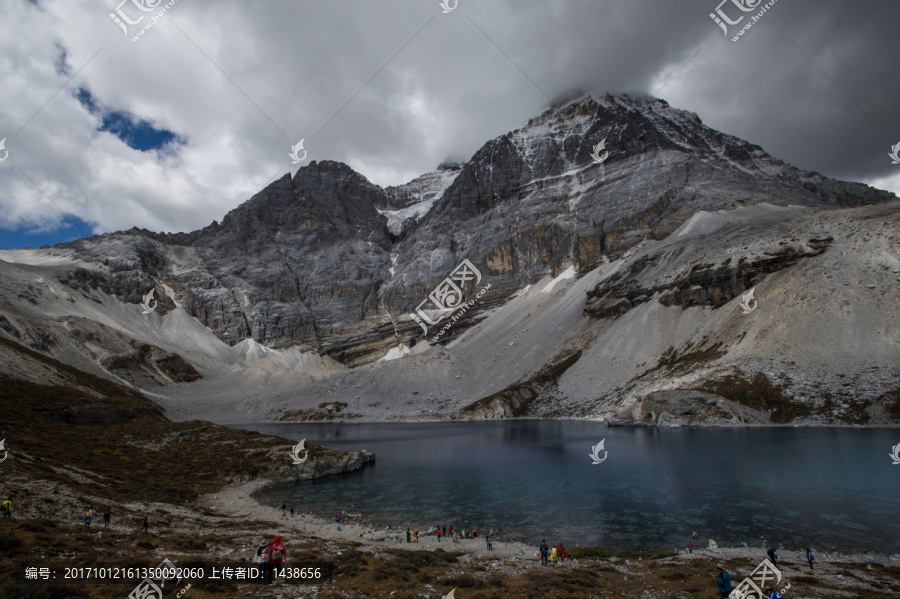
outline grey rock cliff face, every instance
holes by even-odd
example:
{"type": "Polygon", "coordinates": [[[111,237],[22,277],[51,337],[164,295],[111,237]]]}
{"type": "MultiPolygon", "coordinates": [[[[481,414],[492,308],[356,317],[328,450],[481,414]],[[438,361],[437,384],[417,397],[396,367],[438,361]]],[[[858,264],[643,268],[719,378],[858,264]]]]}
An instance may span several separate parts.
{"type": "Polygon", "coordinates": [[[571,265],[581,273],[598,265],[605,254],[614,258],[645,238],[663,239],[697,211],[725,209],[764,202],[816,207],[846,206],[887,201],[895,196],[857,184],[839,182],[791,167],[767,155],[761,148],[703,126],[697,115],[670,108],[664,101],[606,97],[596,100],[589,98],[546,112],[529,122],[527,126],[486,143],[464,167],[450,188],[399,248],[396,272],[383,291],[389,306],[409,307],[418,302],[465,257],[472,261],[493,285],[482,307],[548,274],[555,274],[571,265]],[[602,164],[593,164],[591,149],[603,140],[610,153],[602,164]]]}
{"type": "MultiPolygon", "coordinates": [[[[275,349],[294,346],[320,351],[352,367],[379,357],[400,338],[421,340],[422,331],[406,317],[464,258],[473,262],[491,288],[466,318],[505,301],[513,291],[571,266],[584,273],[601,263],[605,254],[615,258],[644,239],[663,239],[699,210],[719,210],[760,203],[834,208],[895,200],[894,194],[796,169],[766,154],[761,148],[705,127],[696,115],[672,108],[663,100],[605,96],[578,100],[542,113],[522,128],[489,141],[464,165],[447,165],[404,186],[382,189],[343,164],[328,161],[311,164],[275,182],[217,222],[196,232],[170,235],[134,230],[80,240],[63,246],[89,265],[66,279],[69,287],[101,289],[133,304],[155,285],[161,313],[178,303],[230,345],[248,338],[275,349]],[[381,211],[404,209],[422,201],[434,202],[427,214],[404,221],[401,234],[392,234],[381,211]],[[601,164],[593,164],[591,149],[604,139],[609,155],[601,164]],[[450,170],[456,176],[444,192],[440,183],[450,170]]],[[[589,312],[598,316],[621,311],[652,291],[623,280],[621,289],[608,286],[593,293],[589,312]]],[[[697,282],[723,302],[748,283],[724,285],[724,278],[739,276],[734,265],[697,282]]],[[[685,303],[692,285],[674,281],[668,301],[685,303]]],[[[466,329],[456,326],[442,342],[466,329]]]]}
{"type": "Polygon", "coordinates": [[[463,165],[453,162],[444,162],[436,170],[425,174],[403,185],[397,186],[390,186],[385,189],[387,204],[375,206],[381,210],[398,210],[419,203],[439,199],[442,195],[444,190],[443,181],[447,176],[458,174],[463,165]]]}

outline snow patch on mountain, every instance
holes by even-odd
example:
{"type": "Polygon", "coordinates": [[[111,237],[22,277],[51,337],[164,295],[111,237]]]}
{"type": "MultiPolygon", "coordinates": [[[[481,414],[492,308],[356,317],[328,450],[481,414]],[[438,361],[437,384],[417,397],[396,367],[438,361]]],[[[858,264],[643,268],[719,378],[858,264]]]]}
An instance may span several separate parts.
{"type": "MultiPolygon", "coordinates": [[[[404,221],[413,218],[421,219],[444,194],[459,174],[460,170],[444,170],[429,174],[430,178],[414,192],[421,200],[404,208],[396,210],[377,210],[388,219],[387,225],[390,232],[395,235],[400,235],[404,221]]],[[[413,186],[413,181],[406,186],[413,186]]],[[[426,175],[418,179],[426,179],[426,175]]]]}
{"type": "Polygon", "coordinates": [[[410,354],[410,350],[409,346],[402,344],[398,346],[390,349],[378,362],[383,362],[387,361],[396,360],[410,354]]]}
{"type": "Polygon", "coordinates": [[[12,263],[34,266],[51,266],[72,265],[84,268],[92,268],[96,266],[75,258],[74,259],[72,250],[58,250],[56,247],[49,250],[45,249],[36,249],[4,250],[0,249],[0,260],[12,263]]]}
{"type": "Polygon", "coordinates": [[[564,280],[573,278],[576,275],[574,266],[570,266],[551,281],[542,289],[541,288],[541,293],[547,294],[551,293],[554,287],[560,282],[564,280]]]}

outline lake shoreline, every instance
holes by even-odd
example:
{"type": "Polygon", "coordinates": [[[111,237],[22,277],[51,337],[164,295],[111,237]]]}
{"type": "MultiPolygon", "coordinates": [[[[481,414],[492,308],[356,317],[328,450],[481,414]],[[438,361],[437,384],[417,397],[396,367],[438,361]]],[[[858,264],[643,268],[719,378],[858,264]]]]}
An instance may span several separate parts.
{"type": "Polygon", "coordinates": [[[604,427],[602,423],[568,419],[524,420],[474,423],[289,423],[245,425],[253,431],[316,442],[343,451],[367,450],[378,455],[377,467],[346,477],[330,477],[310,485],[276,485],[254,495],[260,502],[270,506],[293,503],[303,511],[329,516],[342,509],[365,514],[367,525],[427,528],[442,523],[490,530],[511,540],[531,542],[533,535],[554,534],[569,544],[650,551],[686,549],[692,530],[716,540],[722,546],[762,543],[764,538],[794,546],[809,543],[850,552],[897,552],[896,523],[881,517],[892,512],[897,480],[892,476],[888,454],[896,443],[894,429],[798,428],[790,432],[758,427],[648,431],[641,427],[604,427]],[[887,477],[878,488],[871,484],[878,470],[887,477]],[[598,459],[589,453],[602,440],[598,459]],[[853,522],[852,528],[835,524],[853,522]]]}
{"type": "MultiPolygon", "coordinates": [[[[258,479],[228,486],[216,493],[203,496],[198,500],[201,505],[220,517],[263,521],[291,528],[302,529],[304,534],[329,541],[357,543],[368,546],[399,549],[460,551],[484,558],[492,557],[524,562],[537,561],[536,554],[540,539],[531,544],[494,538],[494,551],[488,551],[484,537],[465,539],[455,542],[445,539],[439,542],[434,535],[424,535],[429,526],[419,525],[420,539],[418,543],[405,543],[405,528],[396,527],[389,529],[370,526],[365,519],[336,523],[334,519],[298,512],[293,518],[280,514],[281,510],[266,505],[255,499],[254,494],[279,481],[274,479],[258,479]]],[[[690,553],[686,547],[669,549],[679,553],[666,559],[692,559],[709,558],[714,564],[716,560],[755,559],[760,561],[766,557],[766,546],[720,547],[710,551],[707,541],[696,539],[694,551],[690,553]]],[[[813,547],[817,563],[878,563],[886,565],[900,566],[900,553],[890,555],[877,552],[852,552],[826,551],[813,547]]],[[[779,559],[798,559],[805,564],[804,549],[781,547],[779,551],[779,559]]],[[[635,561],[634,557],[624,558],[610,557],[612,561],[635,561]]],[[[569,552],[579,546],[566,546],[569,552]]],[[[555,539],[548,539],[548,544],[555,544],[555,539]]],[[[646,554],[649,562],[652,552],[647,551],[646,554]]]]}
{"type": "Polygon", "coordinates": [[[335,419],[299,421],[277,420],[233,422],[215,422],[230,428],[241,428],[262,425],[294,425],[351,424],[413,424],[448,423],[454,422],[465,423],[527,422],[534,421],[575,422],[604,424],[609,428],[636,428],[669,430],[674,429],[732,429],[736,428],[775,429],[782,428],[787,429],[808,428],[823,429],[827,428],[856,430],[857,429],[899,429],[900,424],[881,423],[868,425],[860,424],[834,423],[819,424],[811,423],[780,423],[776,424],[758,423],[702,423],[669,425],[634,422],[612,423],[605,419],[575,418],[546,418],[530,416],[495,419],[471,419],[449,418],[437,419],[415,418],[377,419],[362,418],[356,419],[335,419]]]}

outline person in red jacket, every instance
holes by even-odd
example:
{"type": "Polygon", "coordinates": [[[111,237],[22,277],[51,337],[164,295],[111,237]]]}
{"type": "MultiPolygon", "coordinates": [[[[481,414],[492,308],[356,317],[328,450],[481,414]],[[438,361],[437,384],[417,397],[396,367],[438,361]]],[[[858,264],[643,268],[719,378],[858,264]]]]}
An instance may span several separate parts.
{"type": "Polygon", "coordinates": [[[281,535],[275,536],[274,541],[270,547],[268,553],[269,569],[274,572],[274,578],[277,583],[279,574],[283,573],[283,561],[286,555],[286,548],[281,542],[281,535]]]}
{"type": "Polygon", "coordinates": [[[438,543],[439,542],[441,541],[442,532],[441,528],[437,528],[436,533],[438,543]]]}

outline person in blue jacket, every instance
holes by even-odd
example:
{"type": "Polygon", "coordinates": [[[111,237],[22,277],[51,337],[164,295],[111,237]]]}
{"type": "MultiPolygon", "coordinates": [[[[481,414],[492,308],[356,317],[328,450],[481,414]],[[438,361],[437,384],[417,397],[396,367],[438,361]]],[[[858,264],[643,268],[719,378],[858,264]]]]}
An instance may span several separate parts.
{"type": "Polygon", "coordinates": [[[733,589],[729,574],[725,570],[724,564],[720,563],[716,567],[720,570],[718,576],[714,581],[718,586],[718,592],[723,599],[727,598],[733,589]]]}

